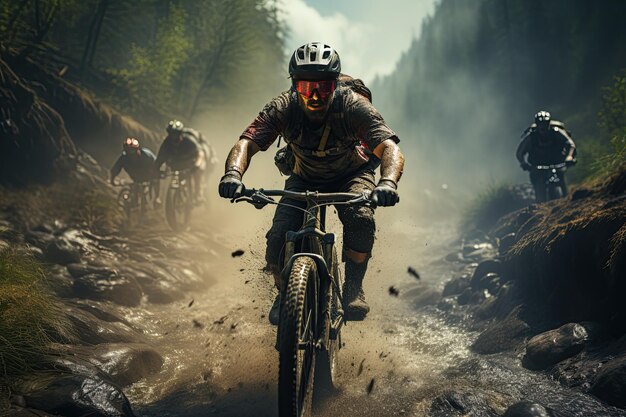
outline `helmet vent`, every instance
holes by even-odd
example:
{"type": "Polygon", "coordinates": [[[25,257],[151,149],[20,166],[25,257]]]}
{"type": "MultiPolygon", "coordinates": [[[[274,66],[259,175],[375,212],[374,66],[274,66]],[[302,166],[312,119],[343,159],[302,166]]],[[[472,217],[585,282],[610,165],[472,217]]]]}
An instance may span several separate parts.
{"type": "Polygon", "coordinates": [[[302,60],[304,60],[305,57],[304,52],[303,50],[298,50],[298,58],[302,60]]]}
{"type": "Polygon", "coordinates": [[[311,61],[314,62],[317,60],[317,53],[315,52],[311,52],[310,55],[311,61]]]}
{"type": "Polygon", "coordinates": [[[323,54],[322,59],[328,59],[330,55],[330,51],[329,50],[325,50],[323,54]]]}

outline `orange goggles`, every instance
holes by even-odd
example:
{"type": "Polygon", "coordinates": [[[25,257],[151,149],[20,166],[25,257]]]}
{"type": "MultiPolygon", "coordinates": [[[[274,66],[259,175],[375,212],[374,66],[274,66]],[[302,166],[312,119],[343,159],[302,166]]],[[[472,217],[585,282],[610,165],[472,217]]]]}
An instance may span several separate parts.
{"type": "Polygon", "coordinates": [[[308,81],[303,80],[294,81],[294,86],[296,91],[309,99],[315,89],[319,95],[322,100],[326,101],[335,90],[336,86],[336,80],[308,81]]]}

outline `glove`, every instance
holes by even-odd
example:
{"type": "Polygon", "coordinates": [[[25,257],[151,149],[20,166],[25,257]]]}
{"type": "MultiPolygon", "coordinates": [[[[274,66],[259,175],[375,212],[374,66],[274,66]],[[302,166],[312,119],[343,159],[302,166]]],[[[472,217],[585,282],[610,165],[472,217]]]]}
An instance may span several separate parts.
{"type": "Polygon", "coordinates": [[[400,198],[396,189],[396,184],[391,180],[381,179],[378,184],[373,190],[370,198],[373,203],[377,206],[392,206],[399,202],[400,198]]]}
{"type": "Polygon", "coordinates": [[[115,178],[111,178],[110,180],[110,184],[113,186],[116,186],[116,183],[115,178]]]}
{"type": "Polygon", "coordinates": [[[532,169],[532,165],[527,162],[522,162],[520,165],[521,169],[525,171],[530,171],[532,169]]]}
{"type": "Polygon", "coordinates": [[[241,180],[241,175],[234,171],[228,171],[221,179],[219,185],[219,195],[224,198],[231,199],[235,198],[240,197],[245,189],[245,187],[241,180]]]}
{"type": "Polygon", "coordinates": [[[566,158],[565,161],[566,166],[570,167],[575,165],[577,162],[578,161],[574,158],[566,158]]]}

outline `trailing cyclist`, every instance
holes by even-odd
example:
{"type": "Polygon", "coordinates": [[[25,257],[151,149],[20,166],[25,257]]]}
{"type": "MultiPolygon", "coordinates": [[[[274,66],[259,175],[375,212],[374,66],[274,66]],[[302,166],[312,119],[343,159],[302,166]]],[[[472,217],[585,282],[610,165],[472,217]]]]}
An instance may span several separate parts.
{"type": "Polygon", "coordinates": [[[141,147],[137,138],[129,137],[123,141],[123,151],[110,170],[110,183],[115,186],[115,179],[120,173],[122,169],[126,171],[134,183],[151,182],[151,188],[155,195],[155,206],[159,206],[161,203],[159,196],[160,189],[159,182],[159,178],[154,171],[154,165],[156,158],[154,154],[149,148],[141,147]]]}
{"type": "MultiPolygon", "coordinates": [[[[530,180],[534,188],[537,202],[546,201],[545,171],[540,171],[534,168],[541,165],[554,165],[564,163],[570,166],[576,164],[576,146],[569,133],[562,122],[552,120],[549,111],[540,111],[534,115],[534,122],[524,133],[516,152],[516,156],[522,169],[530,172],[530,180]]],[[[565,167],[556,171],[564,195],[567,195],[567,187],[564,179],[565,167]]]]}
{"type": "MultiPolygon", "coordinates": [[[[219,195],[225,198],[237,198],[245,188],[242,179],[251,159],[259,150],[264,151],[280,136],[288,143],[287,155],[282,162],[282,171],[290,175],[285,183],[285,190],[294,191],[347,192],[357,193],[371,192],[371,198],[378,206],[394,206],[399,200],[397,185],[403,170],[404,158],[397,145],[399,140],[370,102],[371,97],[360,93],[355,86],[363,86],[360,82],[342,74],[339,54],[331,47],[319,42],[312,42],[297,48],[290,59],[289,71],[292,81],[292,87],[269,102],[242,134],[230,152],[225,165],[225,173],[219,184],[219,195]],[[382,177],[376,183],[374,170],[380,164],[382,177]]],[[[335,207],[343,226],[343,259],[345,263],[344,305],[346,319],[361,320],[369,313],[362,286],[374,243],[375,225],[373,208],[364,206],[339,206],[335,207]]],[[[281,250],[284,244],[286,231],[299,229],[304,215],[297,208],[280,205],[276,210],[272,226],[267,235],[266,261],[268,269],[273,273],[276,286],[280,285],[281,250]]],[[[268,316],[272,324],[278,324],[280,300],[278,295],[268,316]]],[[[303,208],[304,202],[284,198],[280,201],[303,208]]]]}
{"type": "Polygon", "coordinates": [[[202,187],[203,179],[206,171],[208,171],[208,162],[206,152],[195,136],[191,133],[190,129],[186,129],[180,121],[176,120],[171,120],[166,128],[167,135],[160,147],[154,166],[158,172],[163,163],[167,163],[172,170],[179,171],[184,171],[189,170],[191,175],[192,192],[196,201],[201,201],[204,199],[202,187]]]}

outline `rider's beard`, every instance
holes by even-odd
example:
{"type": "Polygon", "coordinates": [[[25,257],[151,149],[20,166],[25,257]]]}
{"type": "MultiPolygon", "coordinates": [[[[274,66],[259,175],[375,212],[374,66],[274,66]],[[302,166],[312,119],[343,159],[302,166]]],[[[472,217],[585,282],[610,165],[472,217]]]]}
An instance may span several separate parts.
{"type": "Polygon", "coordinates": [[[308,119],[315,124],[323,122],[325,118],[329,108],[332,101],[332,95],[328,100],[324,101],[315,93],[310,97],[306,97],[301,94],[298,94],[299,102],[301,108],[308,119]]]}

